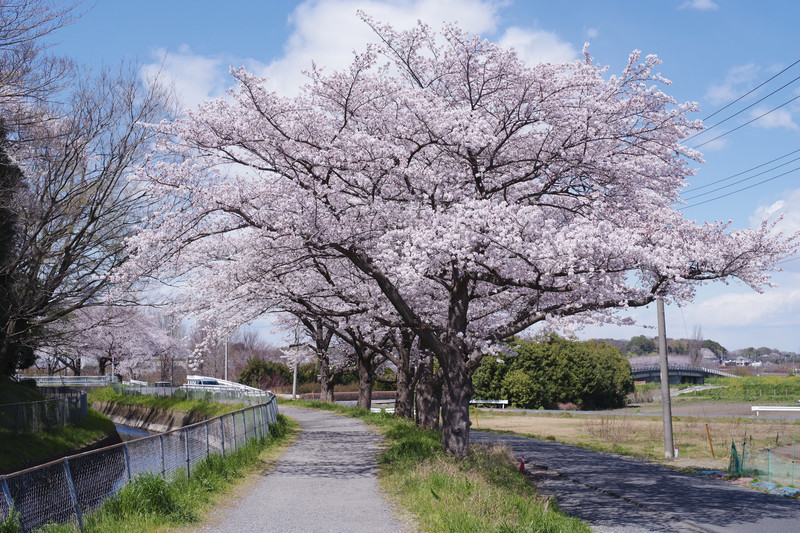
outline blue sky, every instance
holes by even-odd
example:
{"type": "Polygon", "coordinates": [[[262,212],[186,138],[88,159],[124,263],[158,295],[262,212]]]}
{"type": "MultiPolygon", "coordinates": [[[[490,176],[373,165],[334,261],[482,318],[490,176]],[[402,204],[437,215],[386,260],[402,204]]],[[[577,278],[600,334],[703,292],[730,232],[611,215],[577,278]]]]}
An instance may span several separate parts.
{"type": "MultiPolygon", "coordinates": [[[[586,41],[595,60],[618,73],[634,49],[662,58],[661,73],[674,83],[664,90],[679,101],[697,101],[708,126],[732,117],[686,144],[700,147],[705,159],[685,192],[685,215],[691,219],[731,221],[733,227],[749,227],[767,216],[783,213],[782,227],[787,231],[800,230],[800,169],[800,151],[800,119],[800,74],[800,45],[796,26],[800,16],[800,1],[663,0],[658,2],[575,0],[567,2],[540,1],[408,0],[229,1],[141,0],[134,2],[98,0],[79,21],[58,33],[55,51],[89,65],[117,65],[122,59],[140,62],[145,69],[162,68],[174,81],[188,108],[205,98],[220,96],[231,83],[228,68],[242,66],[269,78],[276,89],[288,94],[304,80],[301,71],[315,62],[333,69],[348,64],[351,52],[370,38],[369,29],[355,16],[358,9],[402,27],[421,19],[435,27],[445,20],[456,20],[467,29],[516,48],[527,61],[560,61],[578,58],[586,41]],[[730,107],[720,109],[788,67],[785,72],[730,107]],[[758,170],[739,174],[759,165],[758,170]],[[711,139],[739,127],[718,139],[711,139]]],[[[746,286],[717,284],[702,288],[692,305],[667,307],[667,334],[672,337],[688,337],[698,325],[706,338],[716,340],[729,349],[765,346],[800,352],[800,260],[785,262],[784,271],[773,276],[779,286],[757,295],[746,286]]],[[[639,327],[586,328],[579,336],[625,338],[638,334],[655,335],[655,330],[639,327]]],[[[655,306],[631,312],[633,317],[644,326],[655,325],[655,306]]]]}

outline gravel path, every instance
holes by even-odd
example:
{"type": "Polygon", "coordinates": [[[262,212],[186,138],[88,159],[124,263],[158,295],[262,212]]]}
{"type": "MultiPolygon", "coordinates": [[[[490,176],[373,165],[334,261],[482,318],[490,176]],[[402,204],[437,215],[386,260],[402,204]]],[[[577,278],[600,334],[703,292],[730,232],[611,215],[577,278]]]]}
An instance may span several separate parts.
{"type": "Polygon", "coordinates": [[[528,471],[534,473],[540,493],[554,495],[561,509],[586,521],[596,533],[628,533],[671,532],[786,533],[800,531],[800,501],[731,485],[722,481],[684,474],[662,466],[630,458],[595,452],[557,443],[522,437],[470,431],[470,442],[488,444],[503,441],[516,457],[525,456],[528,471]]]}
{"type": "Polygon", "coordinates": [[[211,520],[215,524],[202,527],[196,531],[224,533],[266,532],[331,532],[365,533],[380,532],[392,533],[405,531],[404,526],[395,517],[387,502],[380,495],[376,475],[376,456],[381,438],[359,420],[319,411],[280,407],[280,412],[302,423],[302,431],[296,443],[289,448],[272,470],[259,479],[249,492],[226,508],[217,510],[211,520]]]}

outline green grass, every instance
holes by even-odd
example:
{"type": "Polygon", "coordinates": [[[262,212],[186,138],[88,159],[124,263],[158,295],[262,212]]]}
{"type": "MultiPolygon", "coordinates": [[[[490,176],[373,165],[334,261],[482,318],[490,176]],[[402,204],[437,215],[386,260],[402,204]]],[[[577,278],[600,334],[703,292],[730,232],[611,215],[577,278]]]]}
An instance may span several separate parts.
{"type": "Polygon", "coordinates": [[[23,433],[15,434],[12,430],[0,429],[0,441],[3,445],[0,449],[0,468],[10,468],[21,469],[31,465],[37,464],[43,459],[67,453],[103,438],[114,430],[113,422],[101,414],[89,408],[86,418],[77,424],[57,427],[38,433],[23,433]]]}
{"type": "Polygon", "coordinates": [[[694,395],[706,397],[713,400],[747,402],[796,403],[800,398],[800,376],[792,376],[790,377],[753,377],[731,378],[715,378],[706,380],[706,385],[720,385],[725,387],[695,392],[694,395]]]}
{"type": "MultiPolygon", "coordinates": [[[[98,509],[84,516],[84,528],[81,533],[100,533],[111,532],[138,533],[167,530],[174,527],[197,523],[218,497],[249,473],[264,470],[268,463],[297,432],[297,425],[282,415],[278,415],[278,424],[270,426],[270,439],[255,439],[229,456],[212,455],[200,462],[188,481],[184,475],[177,475],[172,479],[166,479],[150,474],[141,476],[124,487],[114,496],[105,501],[98,509]]],[[[77,533],[81,530],[75,525],[48,525],[40,531],[47,533],[77,533]]]]}
{"type": "Polygon", "coordinates": [[[0,376],[0,405],[14,403],[41,401],[46,398],[35,389],[35,382],[28,380],[22,383],[18,383],[6,377],[0,376]]]}
{"type": "Polygon", "coordinates": [[[89,392],[88,402],[112,402],[127,405],[143,406],[176,411],[199,415],[205,418],[211,418],[246,407],[242,404],[234,404],[220,403],[197,400],[189,400],[178,397],[139,395],[125,395],[118,393],[111,387],[105,387],[89,392]]]}
{"type": "Polygon", "coordinates": [[[518,471],[516,462],[507,449],[472,446],[470,457],[459,460],[444,453],[441,448],[439,432],[418,429],[411,421],[396,418],[391,415],[371,413],[364,410],[317,402],[281,402],[283,404],[321,409],[357,417],[380,429],[385,438],[387,446],[379,458],[381,486],[398,507],[413,515],[413,519],[422,531],[433,533],[481,532],[492,533],[531,532],[588,532],[589,528],[580,520],[568,517],[559,511],[552,501],[538,495],[534,487],[518,471]]]}

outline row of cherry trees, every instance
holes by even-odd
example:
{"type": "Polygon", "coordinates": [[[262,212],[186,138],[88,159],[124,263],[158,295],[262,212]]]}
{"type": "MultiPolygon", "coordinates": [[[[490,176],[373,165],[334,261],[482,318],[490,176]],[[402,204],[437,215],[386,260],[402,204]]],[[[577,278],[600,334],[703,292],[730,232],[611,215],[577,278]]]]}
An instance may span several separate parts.
{"type": "MultiPolygon", "coordinates": [[[[458,456],[468,455],[471,378],[483,355],[497,350],[501,342],[537,324],[558,327],[615,321],[614,310],[646,305],[658,297],[684,302],[692,298],[697,283],[735,277],[758,291],[770,282],[767,273],[794,250],[796,238],[780,235],[766,222],[754,230],[735,230],[720,223],[700,224],[683,218],[674,205],[700,155],[680,142],[703,125],[688,118],[695,105],[677,104],[659,88],[667,83],[655,70],[660,61],[634,53],[622,73],[612,76],[590,59],[561,64],[524,65],[513,52],[449,25],[437,33],[424,24],[403,32],[365,17],[379,41],[355,55],[349,69],[329,73],[315,67],[297,97],[284,97],[266,90],[264,81],[241,69],[232,72],[238,86],[226,98],[208,101],[184,118],[152,126],[160,137],[160,152],[137,172],[141,186],[157,203],[141,232],[129,241],[134,258],[124,273],[131,279],[147,273],[178,281],[190,290],[183,307],[201,315],[211,313],[228,329],[268,312],[283,312],[289,324],[304,327],[310,347],[320,359],[324,385],[341,341],[366,376],[379,358],[393,359],[402,382],[437,373],[441,377],[443,449],[458,456]]],[[[419,382],[418,390],[434,389],[426,398],[435,398],[436,380],[419,382]]]]}

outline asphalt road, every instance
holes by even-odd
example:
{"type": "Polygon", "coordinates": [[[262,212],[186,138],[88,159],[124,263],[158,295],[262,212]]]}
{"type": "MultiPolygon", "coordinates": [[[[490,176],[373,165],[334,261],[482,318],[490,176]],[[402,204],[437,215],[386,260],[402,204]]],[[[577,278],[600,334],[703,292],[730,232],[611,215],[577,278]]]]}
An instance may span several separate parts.
{"type": "Polygon", "coordinates": [[[216,511],[210,523],[197,531],[223,533],[241,533],[252,532],[399,533],[405,530],[403,524],[396,519],[388,503],[381,497],[376,478],[377,467],[376,456],[379,449],[380,438],[359,420],[319,411],[292,408],[281,406],[280,412],[302,423],[302,433],[270,472],[265,473],[244,497],[231,505],[216,511]]]}
{"type": "Polygon", "coordinates": [[[731,485],[722,481],[680,473],[665,467],[629,458],[590,451],[557,443],[515,436],[501,435],[471,431],[470,442],[488,444],[498,441],[506,443],[517,458],[524,455],[528,471],[533,472],[542,493],[554,495],[562,511],[588,522],[597,533],[689,532],[732,532],[787,533],[800,531],[800,501],[731,485]]]}

